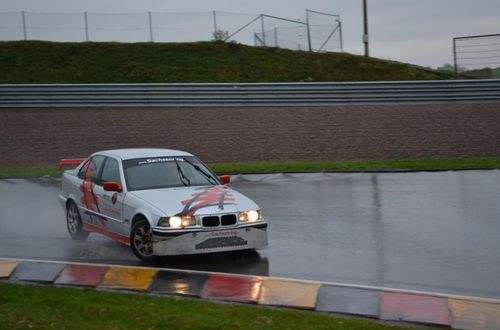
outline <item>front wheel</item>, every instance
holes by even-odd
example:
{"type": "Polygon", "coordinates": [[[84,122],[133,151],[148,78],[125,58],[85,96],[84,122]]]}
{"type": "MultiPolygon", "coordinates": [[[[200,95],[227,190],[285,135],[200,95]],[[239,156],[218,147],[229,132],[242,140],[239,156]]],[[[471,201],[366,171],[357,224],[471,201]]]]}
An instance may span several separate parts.
{"type": "Polygon", "coordinates": [[[153,253],[153,237],[150,224],[147,220],[142,219],[135,223],[132,229],[130,237],[131,247],[135,255],[142,260],[150,262],[157,258],[153,253]]]}
{"type": "Polygon", "coordinates": [[[86,239],[89,235],[89,232],[83,230],[83,224],[77,207],[74,202],[70,201],[67,205],[67,211],[66,215],[68,232],[72,239],[82,241],[86,239]]]}

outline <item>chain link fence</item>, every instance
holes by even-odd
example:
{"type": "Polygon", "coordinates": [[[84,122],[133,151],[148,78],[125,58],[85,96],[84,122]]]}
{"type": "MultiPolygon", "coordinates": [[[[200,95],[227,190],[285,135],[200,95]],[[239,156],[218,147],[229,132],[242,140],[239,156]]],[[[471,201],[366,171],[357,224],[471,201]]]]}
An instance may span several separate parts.
{"type": "Polygon", "coordinates": [[[80,13],[0,12],[0,40],[8,41],[21,40],[40,40],[66,42],[104,41],[127,42],[185,42],[214,40],[214,33],[221,31],[225,41],[235,41],[243,44],[285,48],[296,50],[327,51],[342,51],[342,34],[339,16],[306,10],[306,19],[291,19],[263,14],[249,14],[213,11],[201,12],[154,12],[132,13],[98,13],[84,12],[80,13]]]}

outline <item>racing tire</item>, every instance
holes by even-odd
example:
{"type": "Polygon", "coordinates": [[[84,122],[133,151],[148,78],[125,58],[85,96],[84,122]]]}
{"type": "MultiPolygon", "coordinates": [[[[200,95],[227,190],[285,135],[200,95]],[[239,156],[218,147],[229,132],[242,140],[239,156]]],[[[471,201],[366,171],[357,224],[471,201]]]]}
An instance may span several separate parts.
{"type": "Polygon", "coordinates": [[[130,238],[130,243],[132,250],[137,257],[143,261],[148,262],[152,262],[158,258],[153,253],[153,238],[150,223],[145,219],[141,219],[134,224],[131,231],[130,238]]]}
{"type": "Polygon", "coordinates": [[[67,204],[66,211],[67,228],[70,236],[73,240],[81,241],[86,240],[90,233],[87,231],[83,230],[83,224],[78,208],[74,202],[71,201],[67,204]]]}

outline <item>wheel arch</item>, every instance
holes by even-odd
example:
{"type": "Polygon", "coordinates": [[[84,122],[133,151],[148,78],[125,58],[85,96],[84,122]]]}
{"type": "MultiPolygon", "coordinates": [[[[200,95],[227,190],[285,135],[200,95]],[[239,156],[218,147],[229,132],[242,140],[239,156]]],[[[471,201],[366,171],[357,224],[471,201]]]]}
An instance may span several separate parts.
{"type": "Polygon", "coordinates": [[[66,200],[65,204],[66,208],[67,210],[67,208],[70,204],[71,203],[75,204],[77,207],[78,209],[78,206],[74,199],[72,197],[68,197],[66,200]]]}
{"type": "Polygon", "coordinates": [[[147,217],[142,213],[140,212],[134,215],[131,222],[131,227],[129,228],[133,228],[136,223],[141,220],[145,220],[149,223],[151,224],[147,217]]]}

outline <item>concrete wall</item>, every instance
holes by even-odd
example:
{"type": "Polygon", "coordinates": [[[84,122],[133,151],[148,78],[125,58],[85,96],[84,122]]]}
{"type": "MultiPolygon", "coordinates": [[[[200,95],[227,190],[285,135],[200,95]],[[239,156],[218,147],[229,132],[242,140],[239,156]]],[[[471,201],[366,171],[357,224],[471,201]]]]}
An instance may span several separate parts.
{"type": "Polygon", "coordinates": [[[192,152],[207,162],[308,161],[341,160],[401,159],[483,157],[500,157],[500,103],[474,104],[470,103],[398,105],[274,108],[42,108],[0,109],[0,166],[55,166],[60,158],[85,157],[95,151],[114,148],[137,147],[162,147],[179,149],[192,152]]]}

